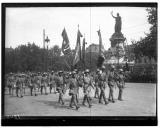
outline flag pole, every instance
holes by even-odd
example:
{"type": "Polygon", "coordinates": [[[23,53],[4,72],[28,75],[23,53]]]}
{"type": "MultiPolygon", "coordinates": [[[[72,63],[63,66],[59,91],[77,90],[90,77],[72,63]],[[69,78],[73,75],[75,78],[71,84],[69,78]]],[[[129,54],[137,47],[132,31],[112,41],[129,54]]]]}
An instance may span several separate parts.
{"type": "Polygon", "coordinates": [[[83,43],[84,47],[84,52],[83,50],[84,54],[83,52],[84,57],[83,55],[84,59],[83,57],[84,67],[84,72],[85,70],[85,42],[86,44],[85,39],[85,33],[84,36],[84,43],[83,41],[84,45],[83,43]]]}
{"type": "Polygon", "coordinates": [[[43,69],[45,72],[45,29],[43,29],[43,50],[44,48],[43,57],[43,69]]]}
{"type": "MultiPolygon", "coordinates": [[[[99,56],[101,56],[101,45],[102,45],[100,40],[99,43],[99,56]]],[[[100,25],[99,27],[99,35],[100,33],[100,25]]]]}

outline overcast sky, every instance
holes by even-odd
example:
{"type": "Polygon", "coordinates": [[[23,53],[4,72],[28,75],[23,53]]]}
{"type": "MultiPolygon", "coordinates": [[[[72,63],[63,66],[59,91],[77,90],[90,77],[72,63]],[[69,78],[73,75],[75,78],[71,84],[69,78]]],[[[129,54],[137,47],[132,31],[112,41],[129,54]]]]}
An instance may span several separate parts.
{"type": "Polygon", "coordinates": [[[61,48],[62,42],[62,38],[61,34],[65,26],[69,38],[71,49],[75,48],[77,35],[78,25],[79,23],[79,29],[82,34],[85,35],[87,46],[93,43],[98,44],[99,42],[97,31],[98,31],[100,26],[102,38],[102,42],[106,51],[110,47],[110,43],[109,39],[114,32],[115,19],[111,15],[111,10],[116,17],[117,11],[122,18],[122,32],[127,39],[128,44],[131,44],[131,39],[137,40],[141,37],[145,36],[144,32],[149,33],[150,26],[147,21],[147,12],[145,7],[87,7],[40,7],[34,8],[6,8],[6,42],[5,46],[10,48],[10,46],[14,48],[21,44],[26,44],[29,42],[34,43],[39,46],[43,48],[43,29],[44,29],[50,40],[49,48],[53,47],[53,45],[58,44],[61,48]]]}

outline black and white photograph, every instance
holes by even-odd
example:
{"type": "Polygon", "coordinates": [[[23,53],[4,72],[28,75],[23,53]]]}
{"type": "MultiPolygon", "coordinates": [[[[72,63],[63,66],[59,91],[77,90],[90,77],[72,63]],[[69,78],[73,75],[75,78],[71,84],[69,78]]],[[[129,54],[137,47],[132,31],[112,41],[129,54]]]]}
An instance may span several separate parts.
{"type": "MultiPolygon", "coordinates": [[[[112,122],[117,119],[123,119],[123,117],[140,120],[145,121],[147,126],[147,121],[154,121],[153,125],[157,125],[157,58],[158,54],[157,39],[157,3],[130,3],[126,4],[120,3],[85,3],[75,4],[71,3],[59,4],[53,3],[49,4],[17,3],[2,3],[2,50],[3,54],[2,77],[2,119],[6,120],[11,119],[16,121],[20,121],[26,118],[43,119],[47,118],[56,120],[62,117],[67,118],[71,118],[70,122],[77,118],[89,120],[93,122],[99,120],[105,120],[113,118],[112,122]]],[[[51,123],[48,125],[56,125],[51,123]]]]}

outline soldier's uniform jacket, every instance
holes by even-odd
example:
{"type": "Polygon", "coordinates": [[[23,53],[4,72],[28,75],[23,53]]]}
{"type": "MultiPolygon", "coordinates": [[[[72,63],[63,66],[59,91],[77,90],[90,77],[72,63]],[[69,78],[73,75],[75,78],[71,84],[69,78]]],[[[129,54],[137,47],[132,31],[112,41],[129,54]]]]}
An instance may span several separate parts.
{"type": "Polygon", "coordinates": [[[105,84],[107,81],[107,76],[106,72],[102,72],[99,76],[99,83],[100,89],[105,89],[105,84]]]}
{"type": "Polygon", "coordinates": [[[64,80],[63,76],[59,76],[59,78],[58,76],[56,82],[57,80],[56,84],[57,82],[57,89],[60,90],[62,89],[63,91],[64,87],[64,80]]]}
{"type": "Polygon", "coordinates": [[[124,74],[119,74],[118,77],[119,75],[118,83],[119,81],[118,86],[118,87],[122,87],[123,89],[124,85],[124,77],[125,79],[124,74]]]}
{"type": "Polygon", "coordinates": [[[42,86],[43,86],[47,87],[48,83],[48,78],[49,77],[45,76],[43,78],[42,76],[41,82],[42,86]]]}
{"type": "Polygon", "coordinates": [[[55,85],[55,76],[54,75],[50,75],[49,78],[49,84],[55,85]]]}
{"type": "Polygon", "coordinates": [[[109,73],[108,80],[108,85],[111,86],[115,86],[116,84],[116,79],[115,81],[116,77],[115,79],[115,73],[116,72],[112,71],[109,73]]]}
{"type": "Polygon", "coordinates": [[[69,93],[71,94],[75,94],[75,96],[78,92],[77,89],[78,91],[77,87],[78,89],[78,82],[76,78],[71,78],[69,82],[69,86],[70,90],[69,93]]]}
{"type": "Polygon", "coordinates": [[[99,85],[99,74],[96,74],[94,79],[95,83],[95,86],[98,87],[99,85]]]}
{"type": "Polygon", "coordinates": [[[9,77],[7,81],[7,83],[8,87],[12,87],[14,84],[14,78],[13,77],[9,77]]]}
{"type": "Polygon", "coordinates": [[[18,88],[22,88],[22,84],[23,84],[22,80],[19,76],[16,81],[16,85],[18,88]]]}
{"type": "Polygon", "coordinates": [[[42,86],[41,81],[42,83],[42,76],[38,75],[40,76],[37,76],[37,84],[40,86],[42,86]]]}
{"type": "Polygon", "coordinates": [[[89,92],[87,93],[91,92],[91,86],[92,82],[90,76],[84,76],[84,86],[83,90],[84,88],[84,93],[89,92]]]}

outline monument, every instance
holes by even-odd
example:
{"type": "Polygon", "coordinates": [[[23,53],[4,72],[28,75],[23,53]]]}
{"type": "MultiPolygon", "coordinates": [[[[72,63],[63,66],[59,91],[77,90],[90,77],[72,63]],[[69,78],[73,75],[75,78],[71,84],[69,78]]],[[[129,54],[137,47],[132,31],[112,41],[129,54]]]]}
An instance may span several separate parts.
{"type": "Polygon", "coordinates": [[[125,52],[124,49],[124,42],[126,38],[123,35],[121,31],[122,25],[121,17],[118,12],[116,18],[113,14],[113,12],[111,12],[112,17],[115,19],[115,31],[112,35],[110,39],[111,43],[111,47],[109,49],[111,54],[110,55],[110,59],[106,61],[108,62],[106,63],[118,63],[118,64],[124,61],[125,52]]]}

